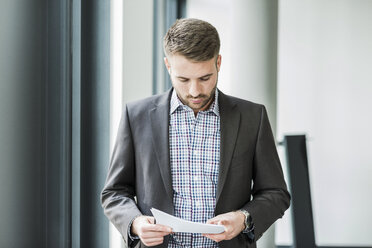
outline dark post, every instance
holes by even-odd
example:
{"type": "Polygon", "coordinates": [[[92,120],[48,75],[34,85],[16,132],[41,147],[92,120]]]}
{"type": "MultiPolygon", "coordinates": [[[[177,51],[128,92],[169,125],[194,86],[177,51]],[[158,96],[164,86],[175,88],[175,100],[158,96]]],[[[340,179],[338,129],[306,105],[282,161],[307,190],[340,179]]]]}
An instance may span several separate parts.
{"type": "Polygon", "coordinates": [[[106,176],[109,159],[109,155],[110,85],[110,1],[94,0],[81,0],[81,7],[81,117],[80,121],[81,125],[80,157],[81,161],[80,176],[81,176],[80,193],[81,200],[80,205],[80,226],[81,230],[80,241],[80,247],[100,248],[109,246],[109,224],[107,219],[104,215],[100,202],[100,193],[103,187],[106,176]]]}
{"type": "Polygon", "coordinates": [[[293,248],[312,248],[316,247],[315,242],[314,228],[313,219],[311,198],[307,156],[306,141],[306,135],[292,135],[284,137],[284,143],[286,151],[287,161],[289,173],[289,184],[292,197],[292,210],[293,244],[293,248]]]}

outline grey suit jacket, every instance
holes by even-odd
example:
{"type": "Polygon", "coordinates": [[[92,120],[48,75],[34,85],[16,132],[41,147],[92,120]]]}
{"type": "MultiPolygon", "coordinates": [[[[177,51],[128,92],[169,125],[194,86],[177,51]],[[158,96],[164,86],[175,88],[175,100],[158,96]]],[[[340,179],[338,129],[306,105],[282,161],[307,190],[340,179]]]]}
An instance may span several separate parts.
{"type": "MultiPolygon", "coordinates": [[[[264,106],[240,99],[225,95],[219,91],[221,146],[220,163],[215,214],[216,215],[245,208],[251,215],[255,226],[255,239],[252,243],[244,233],[228,241],[219,242],[219,247],[256,247],[256,240],[260,238],[265,230],[284,214],[290,203],[290,198],[284,178],[266,111],[264,106]]],[[[170,166],[169,143],[169,114],[171,91],[139,101],[127,104],[121,120],[105,186],[102,192],[101,199],[105,214],[121,233],[125,242],[130,246],[134,246],[136,242],[131,242],[127,234],[130,223],[139,214],[151,215],[150,208],[154,207],[173,215],[173,193],[170,166]]],[[[167,247],[168,237],[165,237],[164,243],[156,247],[167,247]]],[[[137,247],[145,247],[139,241],[137,247]]]]}

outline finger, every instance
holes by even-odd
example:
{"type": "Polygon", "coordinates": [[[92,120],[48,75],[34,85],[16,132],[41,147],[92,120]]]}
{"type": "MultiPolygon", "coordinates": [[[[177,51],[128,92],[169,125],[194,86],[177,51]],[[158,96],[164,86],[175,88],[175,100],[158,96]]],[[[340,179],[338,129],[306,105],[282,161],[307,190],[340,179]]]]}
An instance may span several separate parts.
{"type": "Polygon", "coordinates": [[[213,218],[212,218],[207,221],[207,224],[217,224],[220,219],[221,218],[217,216],[213,218]]]}
{"type": "Polygon", "coordinates": [[[207,224],[217,224],[217,221],[212,219],[211,219],[207,221],[207,224]]]}
{"type": "Polygon", "coordinates": [[[145,239],[141,239],[143,243],[147,246],[152,246],[157,245],[163,243],[164,239],[161,237],[162,238],[157,238],[145,239]]]}
{"type": "Polygon", "coordinates": [[[213,239],[224,239],[226,237],[226,233],[225,232],[221,234],[209,234],[208,236],[213,239]]]}
{"type": "Polygon", "coordinates": [[[219,219],[221,220],[218,220],[217,224],[220,225],[224,225],[225,226],[229,224],[230,222],[229,221],[224,219],[219,219]]]}
{"type": "Polygon", "coordinates": [[[205,234],[207,235],[202,235],[204,236],[211,239],[219,239],[223,238],[224,235],[218,234],[205,234]]]}
{"type": "Polygon", "coordinates": [[[156,246],[162,244],[162,242],[156,242],[152,243],[145,243],[143,244],[147,247],[151,247],[156,246]]]}
{"type": "Polygon", "coordinates": [[[171,227],[165,225],[159,224],[157,224],[155,225],[162,229],[164,232],[172,232],[173,231],[171,227]]]}
{"type": "Polygon", "coordinates": [[[143,226],[143,230],[146,231],[164,232],[171,233],[172,231],[173,230],[169,227],[164,225],[156,224],[148,224],[150,225],[143,226]]]}
{"type": "Polygon", "coordinates": [[[150,238],[163,237],[168,235],[172,232],[166,231],[167,232],[161,231],[156,231],[158,230],[153,231],[148,229],[148,227],[144,226],[142,227],[141,227],[139,232],[138,235],[141,238],[150,238]]]}
{"type": "Polygon", "coordinates": [[[164,242],[157,242],[149,243],[142,241],[143,244],[147,247],[151,247],[159,245],[163,243],[164,242]]]}
{"type": "Polygon", "coordinates": [[[150,216],[147,218],[147,219],[150,224],[155,224],[155,218],[150,216]]]}
{"type": "Polygon", "coordinates": [[[170,234],[171,233],[165,232],[146,232],[142,234],[141,237],[142,238],[150,239],[151,238],[161,238],[170,234]]]}
{"type": "Polygon", "coordinates": [[[224,236],[225,235],[216,235],[212,234],[208,234],[206,235],[202,235],[216,242],[219,242],[225,239],[224,236]]]}

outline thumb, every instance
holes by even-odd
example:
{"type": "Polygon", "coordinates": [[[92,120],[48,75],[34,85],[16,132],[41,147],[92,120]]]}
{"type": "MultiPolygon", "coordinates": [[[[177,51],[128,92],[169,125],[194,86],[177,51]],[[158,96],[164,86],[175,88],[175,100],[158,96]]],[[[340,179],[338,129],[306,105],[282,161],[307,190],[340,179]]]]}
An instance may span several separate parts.
{"type": "Polygon", "coordinates": [[[148,223],[153,224],[155,224],[155,218],[150,216],[147,218],[148,223]]]}
{"type": "Polygon", "coordinates": [[[228,224],[228,221],[224,220],[220,220],[216,223],[219,225],[224,225],[228,224]]]}
{"type": "Polygon", "coordinates": [[[218,218],[214,217],[214,218],[208,220],[207,223],[208,224],[218,224],[219,221],[218,218]]]}

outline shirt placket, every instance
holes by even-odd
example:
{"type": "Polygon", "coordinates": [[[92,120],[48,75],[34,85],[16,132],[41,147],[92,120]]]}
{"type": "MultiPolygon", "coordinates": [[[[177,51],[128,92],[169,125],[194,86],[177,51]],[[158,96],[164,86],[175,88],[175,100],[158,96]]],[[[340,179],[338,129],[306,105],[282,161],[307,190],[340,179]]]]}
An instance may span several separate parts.
{"type": "Polygon", "coordinates": [[[192,207],[194,211],[194,215],[193,221],[199,222],[203,221],[203,217],[200,213],[200,209],[204,206],[202,201],[200,192],[202,187],[200,182],[202,174],[201,171],[201,158],[202,136],[201,130],[200,130],[202,122],[203,113],[198,113],[195,119],[194,117],[192,128],[192,136],[191,134],[192,139],[191,154],[190,152],[191,157],[190,162],[191,160],[190,169],[190,182],[192,185],[192,207]]]}
{"type": "MultiPolygon", "coordinates": [[[[178,133],[180,139],[174,139],[180,149],[177,156],[182,156],[183,153],[188,159],[182,163],[179,164],[178,170],[180,177],[176,178],[181,181],[177,184],[179,185],[188,187],[188,189],[177,188],[186,194],[183,195],[187,197],[181,201],[184,203],[178,202],[182,205],[176,205],[188,213],[184,217],[190,221],[204,222],[205,218],[208,214],[204,204],[204,197],[210,197],[210,195],[203,191],[208,187],[210,187],[209,182],[206,182],[204,176],[211,176],[209,175],[204,175],[202,166],[204,146],[208,143],[206,130],[204,130],[205,118],[207,118],[204,113],[199,112],[196,118],[191,109],[187,109],[187,107],[178,113],[177,130],[174,134],[178,133]]],[[[173,236],[179,241],[177,242],[180,246],[195,247],[217,247],[215,244],[211,245],[208,240],[201,239],[199,235],[187,233],[178,235],[173,236]]]]}

